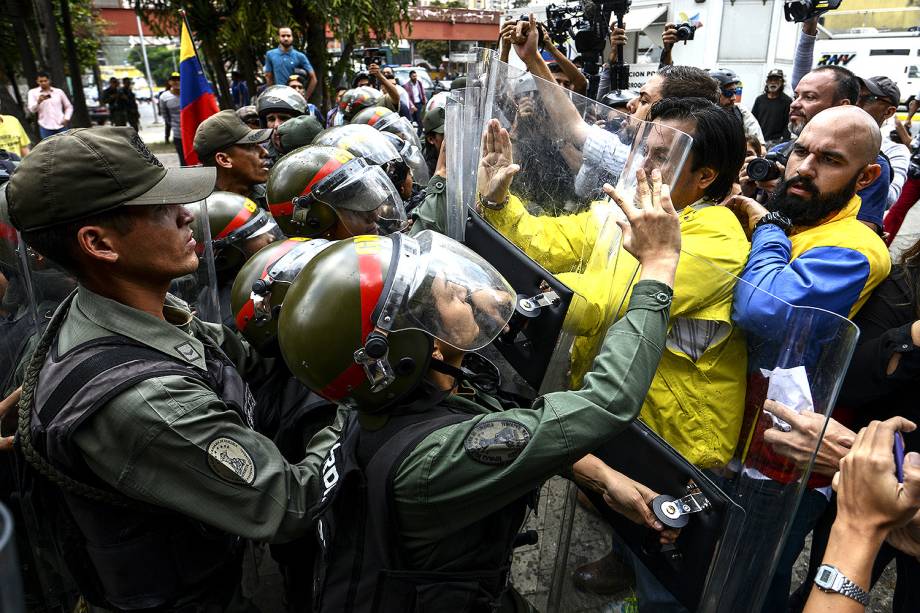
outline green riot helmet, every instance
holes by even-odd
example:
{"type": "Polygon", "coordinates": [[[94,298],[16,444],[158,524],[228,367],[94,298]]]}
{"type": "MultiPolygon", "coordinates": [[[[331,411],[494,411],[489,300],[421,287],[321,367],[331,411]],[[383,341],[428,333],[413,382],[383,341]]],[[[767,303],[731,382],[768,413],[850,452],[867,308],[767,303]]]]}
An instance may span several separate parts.
{"type": "Polygon", "coordinates": [[[395,134],[404,141],[421,149],[421,144],[416,131],[408,119],[385,107],[379,106],[365,109],[355,115],[351,122],[353,124],[367,124],[380,131],[395,134]]]}
{"type": "Polygon", "coordinates": [[[384,94],[378,90],[368,86],[364,86],[348,90],[343,95],[339,102],[339,111],[345,122],[350,122],[355,115],[363,109],[380,105],[384,99],[384,94]]]}
{"type": "Polygon", "coordinates": [[[376,234],[382,229],[400,229],[406,225],[406,216],[402,200],[381,166],[373,165],[344,149],[333,147],[313,145],[297,150],[281,158],[272,169],[267,185],[267,193],[270,210],[286,234],[296,236],[333,238],[340,239],[363,234],[376,234]]]}
{"type": "Polygon", "coordinates": [[[401,160],[399,152],[389,139],[373,128],[364,124],[349,124],[328,128],[319,133],[313,141],[314,145],[335,147],[347,150],[355,156],[363,158],[372,164],[382,165],[401,160]]]}
{"type": "Polygon", "coordinates": [[[311,260],[288,289],[279,319],[279,344],[283,358],[294,375],[309,388],[333,402],[343,403],[365,413],[381,413],[410,394],[422,381],[430,367],[452,374],[445,363],[431,358],[435,341],[447,361],[490,344],[511,318],[516,300],[512,287],[489,263],[460,243],[431,231],[424,231],[412,238],[398,233],[387,237],[359,236],[330,245],[311,260]]]}
{"type": "Polygon", "coordinates": [[[457,78],[451,81],[450,87],[450,91],[466,88],[467,86],[467,78],[465,75],[457,78]]]}
{"type": "Polygon", "coordinates": [[[446,115],[446,106],[449,94],[445,92],[439,92],[432,97],[425,106],[425,110],[422,119],[422,128],[425,133],[435,132],[444,134],[446,115]]]}
{"type": "Polygon", "coordinates": [[[283,155],[296,149],[310,144],[313,140],[324,128],[315,117],[309,114],[291,119],[277,128],[278,141],[279,141],[278,153],[283,155]]]}
{"type": "Polygon", "coordinates": [[[267,116],[273,112],[287,113],[293,118],[307,113],[307,104],[302,95],[292,88],[286,85],[274,85],[267,88],[258,96],[255,106],[259,116],[260,124],[263,128],[268,127],[267,116]]]}
{"type": "Polygon", "coordinates": [[[273,243],[263,248],[246,261],[235,279],[231,292],[231,307],[237,329],[257,351],[264,355],[277,354],[277,320],[284,297],[296,276],[313,257],[331,243],[326,240],[295,237],[273,243]]]}
{"type": "MultiPolygon", "coordinates": [[[[214,255],[216,273],[222,278],[232,278],[249,257],[266,245],[281,239],[283,235],[276,221],[250,199],[236,193],[216,191],[206,198],[208,223],[214,255]]],[[[196,215],[192,225],[193,236],[197,242],[196,249],[201,256],[205,245],[200,202],[186,206],[196,215]]]]}

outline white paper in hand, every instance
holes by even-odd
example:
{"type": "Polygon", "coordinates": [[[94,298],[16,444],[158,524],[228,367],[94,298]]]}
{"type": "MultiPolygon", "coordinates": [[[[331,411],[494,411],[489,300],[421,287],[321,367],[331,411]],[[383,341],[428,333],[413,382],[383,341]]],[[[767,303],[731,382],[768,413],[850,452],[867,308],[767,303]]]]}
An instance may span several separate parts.
{"type": "MultiPolygon", "coordinates": [[[[798,366],[790,369],[776,368],[771,371],[761,369],[762,375],[769,380],[767,399],[778,402],[799,413],[815,410],[806,372],[804,366],[798,366]]],[[[791,431],[791,426],[786,422],[767,412],[772,418],[774,427],[786,432],[791,431]]]]}

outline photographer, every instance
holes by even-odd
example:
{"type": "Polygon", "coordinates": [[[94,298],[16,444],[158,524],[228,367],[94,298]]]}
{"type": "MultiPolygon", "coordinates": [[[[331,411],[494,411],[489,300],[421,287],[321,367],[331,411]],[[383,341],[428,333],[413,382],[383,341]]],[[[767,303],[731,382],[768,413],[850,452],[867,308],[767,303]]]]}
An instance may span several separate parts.
{"type": "Polygon", "coordinates": [[[553,42],[549,32],[543,24],[539,24],[539,29],[542,35],[542,47],[551,54],[554,59],[554,63],[550,64],[550,70],[554,73],[556,82],[561,86],[581,95],[586,95],[588,88],[588,80],[580,70],[569,59],[566,54],[559,50],[553,42]],[[565,80],[559,78],[564,75],[565,80]]]}
{"type": "MultiPolygon", "coordinates": [[[[596,99],[601,101],[611,90],[610,84],[611,78],[609,67],[616,63],[618,56],[618,46],[627,44],[626,30],[611,24],[609,42],[612,49],[607,63],[602,67],[596,99]]],[[[658,68],[673,65],[672,54],[672,49],[679,39],[677,25],[668,22],[662,35],[662,52],[658,68]]]]}

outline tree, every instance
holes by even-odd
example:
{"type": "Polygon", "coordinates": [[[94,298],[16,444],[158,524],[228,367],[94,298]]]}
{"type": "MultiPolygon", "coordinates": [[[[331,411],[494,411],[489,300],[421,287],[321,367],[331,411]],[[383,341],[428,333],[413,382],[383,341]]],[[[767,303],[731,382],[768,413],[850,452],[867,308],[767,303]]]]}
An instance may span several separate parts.
{"type": "MultiPolygon", "coordinates": [[[[468,8],[466,3],[459,0],[448,0],[447,2],[443,2],[440,0],[433,0],[429,6],[441,8],[468,8]]],[[[523,0],[524,2],[528,2],[530,0],[523,0]]],[[[519,1],[521,0],[514,0],[519,1]]]]}
{"type": "Polygon", "coordinates": [[[443,62],[443,57],[448,55],[449,51],[449,42],[440,40],[423,40],[415,43],[415,47],[416,55],[426,60],[434,67],[438,67],[443,62]]]}
{"type": "MultiPolygon", "coordinates": [[[[146,48],[147,55],[154,83],[150,85],[164,86],[170,74],[175,70],[174,65],[174,56],[175,50],[172,46],[166,45],[148,46],[146,48]]],[[[127,56],[128,61],[140,71],[144,73],[145,69],[142,52],[139,44],[130,49],[127,56]]]]}

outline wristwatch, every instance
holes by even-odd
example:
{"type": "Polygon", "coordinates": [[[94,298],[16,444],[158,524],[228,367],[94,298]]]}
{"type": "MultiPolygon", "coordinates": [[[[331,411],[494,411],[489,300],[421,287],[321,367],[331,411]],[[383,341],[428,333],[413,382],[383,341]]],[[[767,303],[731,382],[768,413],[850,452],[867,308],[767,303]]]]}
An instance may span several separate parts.
{"type": "Polygon", "coordinates": [[[819,589],[828,593],[833,592],[838,593],[854,600],[865,606],[869,606],[869,594],[842,574],[836,567],[826,564],[822,564],[818,569],[814,582],[819,589]]]}
{"type": "Polygon", "coordinates": [[[778,226],[784,233],[788,235],[792,228],[792,223],[790,219],[777,211],[766,213],[755,225],[754,230],[755,230],[763,225],[769,224],[778,226]]]}

